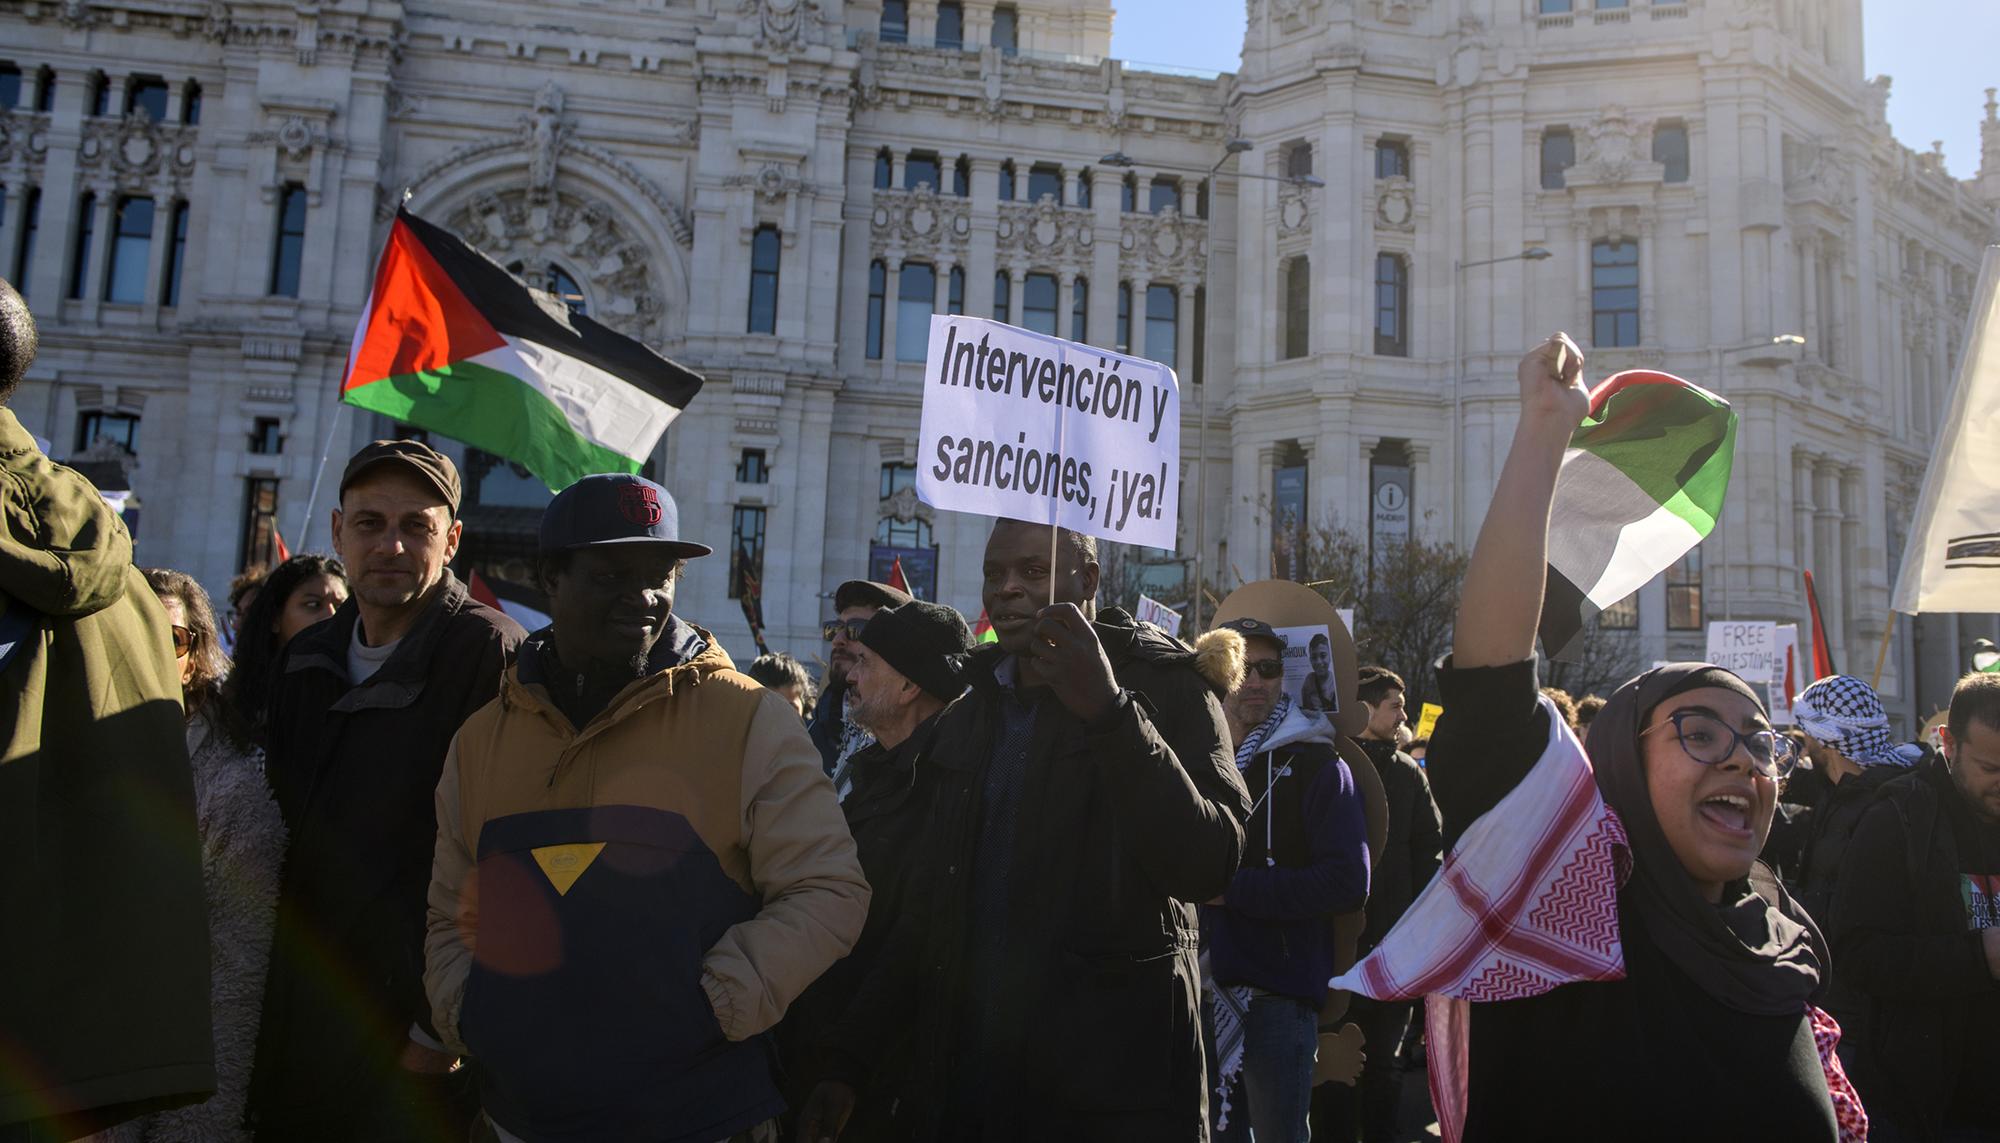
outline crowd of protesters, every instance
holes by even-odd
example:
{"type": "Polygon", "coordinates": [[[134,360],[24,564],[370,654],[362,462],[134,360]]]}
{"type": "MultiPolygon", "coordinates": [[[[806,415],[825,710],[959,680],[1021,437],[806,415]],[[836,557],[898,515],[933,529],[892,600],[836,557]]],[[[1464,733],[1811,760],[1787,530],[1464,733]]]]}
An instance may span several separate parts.
{"type": "Polygon", "coordinates": [[[884,584],[850,580],[832,593],[823,685],[792,655],[762,655],[742,673],[717,637],[674,606],[683,567],[712,549],[683,534],[669,490],[636,475],[587,476],[555,496],[540,521],[538,571],[552,624],[534,633],[474,599],[451,569],[464,531],[454,462],[416,440],[376,441],[342,471],[329,556],[301,555],[232,583],[224,617],[185,573],[133,567],[130,536],[92,486],[44,456],[4,405],[36,350],[26,306],[0,281],[0,683],[7,707],[0,802],[0,1140],[656,1141],[1403,1140],[1403,1081],[1428,1019],[1440,1115],[1457,1139],[1976,1140],[2000,1128],[2000,674],[1971,674],[1957,686],[1937,748],[1897,742],[1869,684],[1835,675],[1796,697],[1797,736],[1774,730],[1756,690],[1714,665],[1657,666],[1601,698],[1540,689],[1534,647],[1556,466],[1585,406],[1580,352],[1554,338],[1521,363],[1522,419],[1469,569],[1434,735],[1412,742],[1403,677],[1378,666],[1339,679],[1329,637],[1312,637],[1303,689],[1286,693],[1284,616],[1242,614],[1186,644],[1101,599],[1092,538],[1002,519],[987,539],[981,602],[997,639],[978,645],[961,613],[884,584]],[[1537,885],[1522,837],[1554,836],[1582,805],[1602,805],[1624,858],[1596,878],[1445,908],[1467,885],[1537,885]],[[1594,951],[1623,949],[1619,971],[1594,974],[1507,943],[1554,902],[1594,951]],[[1348,987],[1357,958],[1431,980],[1455,948],[1515,974],[1471,988],[1348,987]],[[1325,1074],[1341,1043],[1363,1048],[1352,1075],[1325,1074]],[[1366,719],[1350,743],[1331,717],[1356,703],[1366,719]]]}

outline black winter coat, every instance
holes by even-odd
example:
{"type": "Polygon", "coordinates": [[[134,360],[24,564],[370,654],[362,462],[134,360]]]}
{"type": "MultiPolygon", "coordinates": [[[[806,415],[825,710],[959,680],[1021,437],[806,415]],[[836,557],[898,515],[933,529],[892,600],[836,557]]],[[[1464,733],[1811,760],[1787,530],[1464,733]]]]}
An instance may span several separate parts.
{"type": "MultiPolygon", "coordinates": [[[[1823,924],[1830,912],[1846,849],[1877,792],[1887,784],[1911,772],[1899,766],[1879,765],[1866,767],[1831,787],[1820,803],[1810,810],[1804,824],[1806,837],[1792,878],[1794,895],[1816,921],[1823,924]]],[[[1837,1018],[1841,1018],[1842,976],[1836,973],[1824,1007],[1837,1018]]]]}
{"type": "Polygon", "coordinates": [[[1383,851],[1371,871],[1366,923],[1359,947],[1363,954],[1377,946],[1431,880],[1442,863],[1442,840],[1439,814],[1425,770],[1390,741],[1359,740],[1359,744],[1375,766],[1383,786],[1388,809],[1388,820],[1383,851]]]}
{"type": "Polygon", "coordinates": [[[931,755],[936,788],[919,883],[883,958],[835,1041],[852,1059],[876,1058],[901,1022],[915,1019],[915,1065],[896,1116],[915,1139],[1205,1141],[1207,1082],[1201,1031],[1196,904],[1223,893],[1240,861],[1249,799],[1233,761],[1216,682],[1201,675],[1192,649],[1114,608],[1094,625],[1122,688],[1113,711],[1085,727],[1051,695],[1041,697],[1027,757],[1006,899],[1005,952],[990,983],[1000,1016],[977,1045],[962,1036],[971,995],[972,946],[1004,935],[972,931],[973,876],[986,770],[994,752],[1003,694],[993,672],[1006,655],[994,646],[975,651],[968,671],[973,690],[941,717],[931,755]],[[965,1108],[966,1091],[991,1093],[985,1114],[965,1108]]]}
{"type": "Polygon", "coordinates": [[[443,589],[376,674],[359,686],[350,686],[346,658],[360,612],[351,599],[334,616],[298,635],[285,650],[273,685],[267,772],[290,834],[250,1096],[250,1120],[260,1134],[276,1137],[341,1121],[354,1112],[349,1095],[364,1074],[396,1060],[413,1023],[428,1030],[432,1019],[422,980],[428,888],[437,829],[434,796],[449,743],[466,718],[499,694],[499,679],[526,633],[509,616],[479,604],[448,571],[443,589]]]}

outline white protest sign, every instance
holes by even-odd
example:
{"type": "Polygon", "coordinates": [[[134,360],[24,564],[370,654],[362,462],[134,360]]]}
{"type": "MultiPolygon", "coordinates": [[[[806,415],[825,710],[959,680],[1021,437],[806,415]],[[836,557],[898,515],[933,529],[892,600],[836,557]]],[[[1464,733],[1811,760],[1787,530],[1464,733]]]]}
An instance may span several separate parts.
{"type": "Polygon", "coordinates": [[[1773,677],[1769,688],[1770,704],[1770,718],[1774,725],[1792,725],[1795,721],[1792,706],[1792,698],[1799,688],[1797,684],[1799,659],[1799,629],[1797,623],[1777,626],[1776,632],[1777,640],[1773,664],[1773,677]]]}
{"type": "Polygon", "coordinates": [[[1773,676],[1773,662],[1776,652],[1777,624],[1766,621],[1712,621],[1708,626],[1707,661],[1732,671],[1747,682],[1770,682],[1773,676]]]}
{"type": "Polygon", "coordinates": [[[1182,616],[1176,611],[1141,593],[1139,597],[1136,617],[1139,621],[1150,623],[1163,629],[1170,635],[1178,637],[1182,616]]]}
{"type": "Polygon", "coordinates": [[[1326,626],[1276,627],[1276,633],[1284,643],[1282,662],[1284,667],[1283,688],[1301,710],[1330,718],[1339,711],[1339,686],[1333,669],[1331,645],[1326,626]]]}
{"type": "Polygon", "coordinates": [[[920,498],[933,507],[1052,525],[1123,542],[1173,551],[1177,542],[1180,448],[1180,396],[1175,372],[1162,365],[984,319],[933,314],[925,372],[916,488],[920,498]]]}
{"type": "Polygon", "coordinates": [[[1354,631],[1354,609],[1338,609],[1337,611],[1342,623],[1347,629],[1351,637],[1354,631]]]}

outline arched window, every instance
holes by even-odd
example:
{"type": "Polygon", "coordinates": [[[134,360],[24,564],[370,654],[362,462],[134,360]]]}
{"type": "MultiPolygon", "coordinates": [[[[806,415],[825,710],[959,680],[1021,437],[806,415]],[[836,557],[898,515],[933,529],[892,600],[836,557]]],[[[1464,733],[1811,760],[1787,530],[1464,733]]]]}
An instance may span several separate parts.
{"type": "Polygon", "coordinates": [[[930,263],[906,261],[900,269],[897,302],[898,325],[896,343],[896,356],[899,361],[920,362],[925,359],[929,343],[930,327],[929,319],[936,305],[936,270],[930,263]]]}
{"type": "Polygon", "coordinates": [[[1598,348],[1636,346],[1641,345],[1639,248],[1637,242],[1601,240],[1592,244],[1592,287],[1593,343],[1598,348]]]}
{"type": "Polygon", "coordinates": [[[893,185],[893,157],[889,148],[883,146],[875,155],[873,175],[873,185],[875,189],[890,189],[893,185]]]}
{"type": "Polygon", "coordinates": [[[1408,356],[1408,277],[1407,264],[1401,256],[1382,252],[1376,259],[1375,278],[1375,354],[1389,356],[1408,356]]]}
{"type": "Polygon", "coordinates": [[[959,155],[953,165],[952,194],[956,197],[970,197],[970,163],[968,157],[959,155]]]}
{"type": "Polygon", "coordinates": [[[1146,358],[1173,367],[1177,360],[1178,330],[1178,290],[1171,285],[1152,285],[1147,288],[1146,307],[1146,358]]]}
{"type": "Polygon", "coordinates": [[[153,123],[168,123],[168,86],[164,80],[153,76],[138,76],[131,79],[127,84],[124,112],[129,115],[135,112],[143,112],[153,123]]]}
{"type": "Polygon", "coordinates": [[[997,196],[1000,201],[1014,201],[1016,189],[1016,168],[1013,160],[1006,160],[1001,163],[999,170],[997,189],[997,196]]]}
{"type": "Polygon", "coordinates": [[[879,360],[883,356],[884,322],[886,303],[886,267],[883,261],[877,260],[870,263],[865,338],[865,357],[871,360],[879,360]]]}
{"type": "Polygon", "coordinates": [[[767,224],[758,227],[753,236],[747,332],[775,334],[781,254],[781,235],[778,226],[767,224]]]}
{"type": "Polygon", "coordinates": [[[1063,180],[1060,167],[1054,164],[1039,164],[1032,165],[1029,172],[1028,201],[1032,203],[1039,203],[1044,195],[1052,197],[1057,206],[1064,203],[1063,180]]]}
{"type": "Polygon", "coordinates": [[[904,189],[915,190],[921,185],[927,184],[935,193],[941,190],[940,161],[937,153],[928,151],[912,151],[906,156],[905,163],[904,189]]]}
{"type": "Polygon", "coordinates": [[[1136,213],[1138,209],[1138,181],[1136,173],[1127,171],[1121,182],[1120,210],[1125,213],[1136,213]]]}
{"type": "Polygon", "coordinates": [[[1310,262],[1307,256],[1302,255],[1290,259],[1285,265],[1283,353],[1285,360],[1307,356],[1310,351],[1310,262]]]}
{"type": "Polygon", "coordinates": [[[303,250],[307,219],[307,192],[301,183],[286,183],[279,195],[278,218],[274,242],[268,293],[272,296],[298,297],[302,272],[303,250]]]}
{"type": "Polygon", "coordinates": [[[1150,194],[1148,207],[1149,213],[1158,214],[1171,209],[1179,209],[1181,188],[1179,179],[1163,175],[1153,177],[1150,186],[1150,194]]]}
{"type": "Polygon", "coordinates": [[[149,197],[128,197],[118,200],[114,213],[107,271],[104,284],[104,301],[136,304],[145,302],[150,246],[154,220],[154,200],[149,197]]]}
{"type": "Polygon", "coordinates": [[[1092,205],[1091,188],[1092,173],[1089,168],[1084,168],[1078,175],[1076,182],[1075,204],[1080,207],[1087,208],[1092,205]]]}

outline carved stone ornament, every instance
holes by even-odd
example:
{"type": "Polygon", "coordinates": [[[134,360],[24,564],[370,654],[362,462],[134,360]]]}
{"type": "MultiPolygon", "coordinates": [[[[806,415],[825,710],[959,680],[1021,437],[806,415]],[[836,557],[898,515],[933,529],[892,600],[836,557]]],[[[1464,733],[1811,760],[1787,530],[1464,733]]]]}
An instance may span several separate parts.
{"type": "Polygon", "coordinates": [[[1278,209],[1278,230],[1280,237],[1288,237],[1311,232],[1310,205],[1302,188],[1292,185],[1285,185],[1279,189],[1278,209]]]}
{"type": "Polygon", "coordinates": [[[820,0],[743,0],[740,12],[757,20],[755,38],[758,48],[766,50],[785,50],[803,46],[810,41],[811,28],[823,19],[820,0]]]}
{"type": "Polygon", "coordinates": [[[1656,166],[1641,149],[1643,127],[1640,123],[1628,117],[1623,107],[1613,104],[1606,106],[1597,121],[1587,129],[1582,140],[1582,154],[1571,177],[1573,181],[1598,184],[1617,184],[1632,181],[1640,163],[1656,166]]]}
{"type": "Polygon", "coordinates": [[[1268,0],[1271,18],[1280,30],[1290,32],[1302,30],[1310,24],[1321,4],[1321,0],[1268,0]]]}
{"type": "Polygon", "coordinates": [[[1429,7],[1429,0],[1377,0],[1378,17],[1385,23],[1408,25],[1412,23],[1418,14],[1429,7]]]}
{"type": "Polygon", "coordinates": [[[907,524],[919,520],[929,523],[935,523],[935,513],[931,506],[922,502],[919,498],[914,487],[906,485],[878,503],[878,519],[892,519],[901,524],[907,524]]]}
{"type": "Polygon", "coordinates": [[[1048,259],[1071,251],[1086,257],[1094,244],[1094,234],[1091,224],[1092,214],[1080,208],[1065,208],[1057,205],[1052,195],[1045,195],[1035,204],[1002,204],[996,233],[1001,251],[1023,253],[1035,259],[1048,259]]]}
{"type": "Polygon", "coordinates": [[[529,168],[529,193],[537,201],[546,201],[552,192],[556,175],[559,154],[572,128],[563,120],[564,94],[554,80],[548,80],[537,94],[532,113],[520,119],[520,128],[524,141],[530,151],[529,168]]]}
{"type": "Polygon", "coordinates": [[[871,250],[878,255],[895,253],[905,257],[937,257],[945,253],[964,253],[971,228],[969,200],[953,197],[940,198],[926,183],[911,191],[879,190],[875,192],[875,206],[871,218],[871,250]]]}
{"type": "Polygon", "coordinates": [[[768,163],[753,174],[747,173],[728,176],[723,185],[737,187],[752,187],[760,199],[769,203],[781,201],[788,195],[806,190],[806,183],[793,172],[776,163],[768,163]]]}
{"type": "Polygon", "coordinates": [[[1202,280],[1205,267],[1207,229],[1205,222],[1189,219],[1171,209],[1158,214],[1127,217],[1120,234],[1121,274],[1128,278],[1168,282],[1172,281],[1195,282],[1202,280]]]}
{"type": "Polygon", "coordinates": [[[24,154],[29,165],[37,165],[41,163],[47,152],[49,116],[43,113],[21,112],[11,109],[0,109],[0,162],[6,162],[18,154],[24,154]]]}
{"type": "MultiPolygon", "coordinates": [[[[142,112],[134,112],[120,119],[87,119],[78,152],[79,165],[88,170],[109,171],[122,189],[143,190],[163,169],[179,183],[191,175],[195,165],[196,128],[158,123],[142,112]]],[[[5,156],[6,144],[0,140],[0,158],[5,156]]]]}
{"type": "Polygon", "coordinates": [[[602,202],[556,191],[547,201],[533,201],[525,189],[517,188],[477,197],[449,216],[448,227],[505,267],[520,263],[526,272],[543,273],[550,264],[560,265],[583,286],[589,301],[589,316],[604,325],[646,341],[664,337],[665,294],[647,248],[627,231],[614,208],[602,202]]]}

